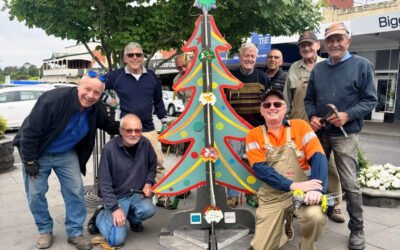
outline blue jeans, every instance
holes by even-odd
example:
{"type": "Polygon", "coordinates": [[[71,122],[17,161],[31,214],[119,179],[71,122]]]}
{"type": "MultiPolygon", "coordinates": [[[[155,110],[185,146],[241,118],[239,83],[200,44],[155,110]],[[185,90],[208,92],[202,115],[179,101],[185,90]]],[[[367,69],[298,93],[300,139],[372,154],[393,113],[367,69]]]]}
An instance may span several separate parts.
{"type": "MultiPolygon", "coordinates": [[[[153,216],[156,212],[156,208],[153,204],[151,198],[144,198],[142,194],[133,193],[135,194],[125,196],[119,199],[118,200],[119,205],[122,209],[130,224],[136,224],[141,222],[153,216]]],[[[124,243],[126,238],[126,226],[117,227],[113,224],[113,220],[112,211],[108,209],[105,209],[100,211],[96,219],[96,224],[100,232],[107,241],[111,246],[118,246],[124,243]]]]}
{"type": "Polygon", "coordinates": [[[347,209],[350,219],[347,227],[352,231],[356,231],[363,230],[363,223],[362,194],[359,186],[357,183],[357,174],[359,169],[358,164],[358,133],[353,134],[349,134],[347,138],[341,135],[337,136],[330,136],[322,133],[319,137],[322,146],[323,146],[325,153],[329,160],[332,150],[334,155],[335,164],[340,177],[341,184],[347,203],[347,209]]]}
{"type": "MultiPolygon", "coordinates": [[[[237,155],[239,158],[243,158],[243,157],[245,153],[245,142],[242,141],[230,140],[228,141],[233,150],[237,155]]],[[[227,188],[227,196],[230,197],[239,197],[239,191],[237,191],[233,189],[227,188]]]]}
{"type": "Polygon", "coordinates": [[[68,238],[72,238],[83,234],[83,227],[86,217],[86,209],[84,201],[84,190],[78,158],[74,150],[65,153],[44,153],[38,160],[40,167],[38,176],[35,178],[27,175],[23,169],[23,177],[28,201],[30,209],[34,217],[39,233],[50,233],[53,229],[53,221],[49,213],[47,200],[45,196],[48,190],[48,178],[52,170],[54,171],[60,181],[61,191],[65,203],[66,213],[65,226],[68,238]]]}

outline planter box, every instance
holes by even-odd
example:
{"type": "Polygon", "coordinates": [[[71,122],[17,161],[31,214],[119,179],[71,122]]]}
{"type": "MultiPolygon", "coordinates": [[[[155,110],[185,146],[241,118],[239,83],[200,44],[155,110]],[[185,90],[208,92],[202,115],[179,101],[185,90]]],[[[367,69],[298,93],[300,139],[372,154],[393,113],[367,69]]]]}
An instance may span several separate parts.
{"type": "Polygon", "coordinates": [[[0,173],[3,172],[4,172],[10,169],[14,166],[14,157],[13,153],[14,149],[12,143],[13,138],[9,136],[5,136],[4,138],[0,139],[0,173]]]}
{"type": "Polygon", "coordinates": [[[367,188],[362,188],[363,204],[367,206],[372,206],[388,208],[395,208],[400,207],[400,190],[382,190],[367,188]]]}

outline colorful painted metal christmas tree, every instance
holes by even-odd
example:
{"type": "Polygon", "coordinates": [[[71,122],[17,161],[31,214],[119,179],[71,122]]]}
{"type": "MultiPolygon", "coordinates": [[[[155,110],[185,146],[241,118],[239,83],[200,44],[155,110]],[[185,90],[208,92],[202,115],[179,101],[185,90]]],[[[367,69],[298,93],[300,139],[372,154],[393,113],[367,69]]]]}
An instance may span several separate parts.
{"type": "Polygon", "coordinates": [[[243,192],[252,193],[258,189],[259,183],[252,171],[229,146],[228,140],[245,140],[246,132],[252,127],[234,111],[228,102],[224,93],[227,88],[236,89],[241,88],[243,84],[230,74],[218,55],[222,51],[228,51],[231,47],[220,34],[215,24],[213,17],[206,14],[198,18],[194,32],[183,48],[183,51],[195,53],[188,72],[172,87],[177,91],[192,90],[191,98],[183,114],[164,131],[158,138],[163,142],[169,144],[175,144],[189,141],[190,145],[181,159],[160,182],[155,185],[153,189],[155,193],[172,196],[185,192],[191,189],[210,184],[212,188],[215,183],[235,189],[243,192]]]}

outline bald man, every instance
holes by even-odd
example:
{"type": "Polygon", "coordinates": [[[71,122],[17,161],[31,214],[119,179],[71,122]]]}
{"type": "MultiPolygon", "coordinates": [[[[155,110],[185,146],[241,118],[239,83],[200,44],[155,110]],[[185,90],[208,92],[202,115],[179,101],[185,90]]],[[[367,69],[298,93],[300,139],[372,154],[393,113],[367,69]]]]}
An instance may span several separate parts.
{"type": "Polygon", "coordinates": [[[95,222],[96,226],[95,230],[100,232],[111,246],[115,247],[119,247],[124,244],[126,237],[126,221],[129,221],[130,229],[135,232],[142,232],[144,229],[142,222],[155,214],[156,208],[152,202],[152,191],[151,189],[155,182],[157,161],[157,157],[150,141],[142,135],[143,129],[140,119],[135,114],[127,114],[121,119],[120,130],[120,136],[114,138],[107,143],[102,151],[99,167],[99,194],[103,199],[104,207],[99,207],[90,221],[95,222]]]}
{"type": "Polygon", "coordinates": [[[287,73],[282,70],[283,60],[282,52],[280,50],[276,49],[271,49],[267,55],[266,66],[267,66],[266,75],[270,85],[270,88],[278,91],[283,92],[287,75],[287,73]]]}
{"type": "Polygon", "coordinates": [[[53,170],[60,181],[62,193],[66,208],[65,226],[69,244],[73,245],[78,249],[91,249],[90,241],[83,236],[83,224],[86,218],[86,209],[84,201],[84,190],[81,174],[86,175],[86,164],[92,152],[95,142],[95,136],[98,128],[105,130],[111,134],[118,134],[119,123],[109,118],[103,105],[99,100],[104,90],[104,78],[93,71],[89,71],[79,82],[78,87],[64,88],[59,88],[46,92],[40,97],[29,115],[24,121],[14,140],[14,145],[18,148],[23,165],[23,177],[29,206],[38,229],[39,235],[36,246],[40,249],[48,248],[52,245],[53,235],[53,221],[48,210],[46,195],[48,188],[48,177],[53,170]]]}

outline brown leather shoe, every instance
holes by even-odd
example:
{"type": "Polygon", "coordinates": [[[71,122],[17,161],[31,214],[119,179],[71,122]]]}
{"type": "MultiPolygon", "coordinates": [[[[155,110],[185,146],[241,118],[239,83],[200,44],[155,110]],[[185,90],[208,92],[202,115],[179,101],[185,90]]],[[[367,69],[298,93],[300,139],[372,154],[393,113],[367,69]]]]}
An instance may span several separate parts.
{"type": "Polygon", "coordinates": [[[70,238],[68,238],[68,243],[72,244],[73,245],[79,250],[88,250],[92,249],[92,246],[89,240],[83,236],[81,235],[76,237],[70,238]]]}
{"type": "Polygon", "coordinates": [[[238,204],[238,197],[228,197],[227,200],[227,205],[231,208],[235,208],[238,204]]]}
{"type": "Polygon", "coordinates": [[[286,223],[285,224],[285,232],[288,238],[288,241],[290,241],[294,239],[294,235],[293,222],[293,215],[290,213],[285,216],[286,223]]]}
{"type": "Polygon", "coordinates": [[[342,213],[341,214],[341,209],[339,208],[334,208],[330,214],[328,214],[328,217],[333,221],[339,223],[344,223],[345,221],[345,219],[342,213]]]}
{"type": "Polygon", "coordinates": [[[51,247],[53,239],[53,237],[52,233],[42,233],[44,234],[40,234],[37,240],[37,248],[40,249],[46,249],[51,247]]]}

